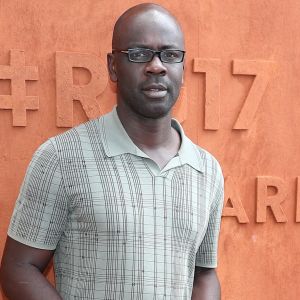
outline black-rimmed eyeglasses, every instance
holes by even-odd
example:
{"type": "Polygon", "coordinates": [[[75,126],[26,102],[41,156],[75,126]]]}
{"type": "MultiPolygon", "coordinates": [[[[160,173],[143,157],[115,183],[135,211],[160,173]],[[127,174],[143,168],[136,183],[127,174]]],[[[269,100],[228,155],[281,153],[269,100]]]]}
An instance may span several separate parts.
{"type": "Polygon", "coordinates": [[[185,51],[174,49],[167,49],[159,51],[143,48],[129,48],[131,49],[123,50],[119,50],[113,49],[112,52],[115,53],[115,52],[124,53],[128,55],[128,57],[129,61],[137,63],[144,63],[152,61],[153,57],[157,54],[161,61],[161,62],[168,63],[179,63],[183,61],[185,53],[185,51]]]}

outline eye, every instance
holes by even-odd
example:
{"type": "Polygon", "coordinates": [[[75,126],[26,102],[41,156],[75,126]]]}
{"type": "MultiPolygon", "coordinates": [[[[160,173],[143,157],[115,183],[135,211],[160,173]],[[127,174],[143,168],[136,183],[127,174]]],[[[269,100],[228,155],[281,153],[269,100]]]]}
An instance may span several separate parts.
{"type": "Polygon", "coordinates": [[[140,59],[146,57],[150,56],[149,55],[149,51],[148,51],[145,49],[135,49],[131,51],[131,57],[134,59],[140,59]]]}
{"type": "Polygon", "coordinates": [[[164,53],[164,57],[168,59],[177,59],[181,57],[181,52],[174,50],[166,50],[162,53],[164,53]]]}

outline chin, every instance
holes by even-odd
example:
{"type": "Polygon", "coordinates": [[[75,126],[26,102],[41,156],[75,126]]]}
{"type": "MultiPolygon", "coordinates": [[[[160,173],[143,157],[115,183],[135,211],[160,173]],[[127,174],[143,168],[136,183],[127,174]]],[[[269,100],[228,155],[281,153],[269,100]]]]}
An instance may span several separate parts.
{"type": "Polygon", "coordinates": [[[137,112],[136,113],[146,118],[155,119],[159,119],[164,117],[171,113],[171,112],[173,105],[169,106],[171,105],[166,106],[166,105],[152,105],[149,107],[146,106],[141,109],[139,108],[137,112]]]}
{"type": "Polygon", "coordinates": [[[148,98],[140,95],[131,99],[123,98],[120,102],[121,106],[123,106],[125,110],[133,112],[134,114],[143,118],[152,119],[159,119],[164,117],[170,114],[173,107],[176,102],[171,96],[159,99],[154,99],[148,98]]]}

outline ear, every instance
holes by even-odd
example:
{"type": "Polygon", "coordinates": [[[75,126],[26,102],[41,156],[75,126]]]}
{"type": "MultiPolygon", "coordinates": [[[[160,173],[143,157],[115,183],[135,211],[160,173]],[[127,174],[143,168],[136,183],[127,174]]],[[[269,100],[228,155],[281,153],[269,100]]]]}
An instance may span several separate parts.
{"type": "Polygon", "coordinates": [[[182,77],[182,81],[181,82],[183,86],[184,83],[184,75],[185,71],[184,73],[185,66],[183,63],[183,68],[182,77]]]}
{"type": "Polygon", "coordinates": [[[117,82],[117,76],[115,68],[115,59],[113,54],[112,53],[108,53],[107,56],[107,66],[109,74],[111,81],[116,82],[117,82]]]}

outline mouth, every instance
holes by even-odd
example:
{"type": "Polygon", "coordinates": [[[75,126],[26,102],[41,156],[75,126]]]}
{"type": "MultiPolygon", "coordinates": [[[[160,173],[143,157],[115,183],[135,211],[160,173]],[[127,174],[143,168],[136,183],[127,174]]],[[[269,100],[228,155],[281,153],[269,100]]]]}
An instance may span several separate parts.
{"type": "Polygon", "coordinates": [[[162,98],[166,96],[167,94],[167,89],[164,85],[158,84],[152,84],[143,88],[142,90],[145,95],[150,98],[162,98]]]}

